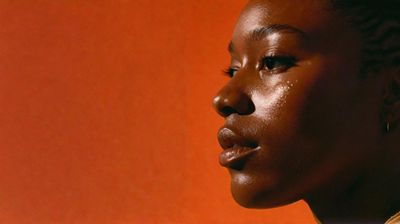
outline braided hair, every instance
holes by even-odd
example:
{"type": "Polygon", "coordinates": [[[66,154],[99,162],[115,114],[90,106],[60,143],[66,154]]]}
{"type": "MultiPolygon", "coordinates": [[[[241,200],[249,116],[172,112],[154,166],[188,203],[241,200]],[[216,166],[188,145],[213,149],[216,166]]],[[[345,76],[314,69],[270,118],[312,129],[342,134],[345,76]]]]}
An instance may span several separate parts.
{"type": "Polygon", "coordinates": [[[361,61],[362,65],[362,69],[359,74],[363,76],[367,74],[377,74],[382,67],[393,66],[400,67],[400,0],[331,0],[334,10],[336,11],[342,16],[353,26],[360,31],[363,41],[362,45],[363,49],[361,61]]]}

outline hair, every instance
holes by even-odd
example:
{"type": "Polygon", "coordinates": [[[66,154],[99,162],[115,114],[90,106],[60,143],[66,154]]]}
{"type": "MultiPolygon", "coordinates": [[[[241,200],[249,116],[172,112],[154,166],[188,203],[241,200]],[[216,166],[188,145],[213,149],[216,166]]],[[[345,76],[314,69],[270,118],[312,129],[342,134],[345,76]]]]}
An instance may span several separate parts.
{"type": "Polygon", "coordinates": [[[339,15],[344,16],[350,24],[361,32],[363,44],[362,42],[363,49],[361,61],[362,68],[359,75],[363,76],[370,74],[376,74],[384,67],[390,66],[393,67],[399,67],[400,63],[400,0],[331,0],[334,10],[340,13],[339,15]]]}

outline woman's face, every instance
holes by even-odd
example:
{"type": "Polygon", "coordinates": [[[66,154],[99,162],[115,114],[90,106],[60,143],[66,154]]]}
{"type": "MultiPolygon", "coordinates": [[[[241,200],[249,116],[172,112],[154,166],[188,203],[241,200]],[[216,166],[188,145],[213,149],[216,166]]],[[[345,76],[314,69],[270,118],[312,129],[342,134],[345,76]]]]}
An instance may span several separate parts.
{"type": "Polygon", "coordinates": [[[349,180],[363,170],[363,165],[373,161],[380,135],[379,108],[380,91],[377,87],[379,82],[378,78],[361,79],[359,74],[360,66],[361,39],[356,30],[351,28],[343,19],[330,9],[329,1],[304,0],[300,2],[288,0],[250,1],[242,13],[236,25],[229,48],[231,56],[231,63],[228,72],[232,77],[222,88],[214,99],[214,105],[218,113],[225,117],[225,124],[219,131],[218,139],[224,149],[220,157],[220,163],[229,169],[231,176],[231,187],[233,196],[238,203],[246,207],[272,207],[290,203],[313,194],[323,189],[344,187],[349,180]]]}

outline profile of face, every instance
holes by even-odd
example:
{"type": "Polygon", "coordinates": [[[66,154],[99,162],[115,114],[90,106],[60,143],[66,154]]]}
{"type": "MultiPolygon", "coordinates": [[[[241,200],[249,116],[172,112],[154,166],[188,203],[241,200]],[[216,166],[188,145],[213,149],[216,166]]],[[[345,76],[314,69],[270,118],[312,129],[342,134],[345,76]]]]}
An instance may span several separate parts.
{"type": "Polygon", "coordinates": [[[361,43],[361,35],[340,16],[331,10],[330,1],[305,0],[300,2],[287,0],[251,0],[242,12],[235,27],[229,48],[231,63],[227,72],[230,78],[220,90],[213,100],[216,111],[225,118],[225,125],[219,130],[218,139],[223,149],[219,162],[229,170],[231,177],[231,189],[234,199],[244,207],[259,208],[266,208],[284,205],[307,197],[334,186],[338,189],[342,188],[356,176],[372,165],[380,153],[379,146],[382,136],[381,113],[384,76],[376,76],[362,80],[361,43]]]}

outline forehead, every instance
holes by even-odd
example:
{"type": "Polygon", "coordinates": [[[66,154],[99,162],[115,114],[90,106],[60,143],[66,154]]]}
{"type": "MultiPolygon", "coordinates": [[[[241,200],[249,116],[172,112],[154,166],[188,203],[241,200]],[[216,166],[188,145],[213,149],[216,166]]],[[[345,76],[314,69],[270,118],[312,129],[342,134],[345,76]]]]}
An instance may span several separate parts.
{"type": "Polygon", "coordinates": [[[334,18],[332,11],[330,9],[329,1],[323,0],[302,0],[301,3],[299,1],[287,0],[251,0],[246,6],[239,18],[234,31],[233,38],[242,38],[249,35],[253,31],[262,27],[279,24],[288,25],[309,34],[316,33],[325,30],[332,25],[334,18]]]}

